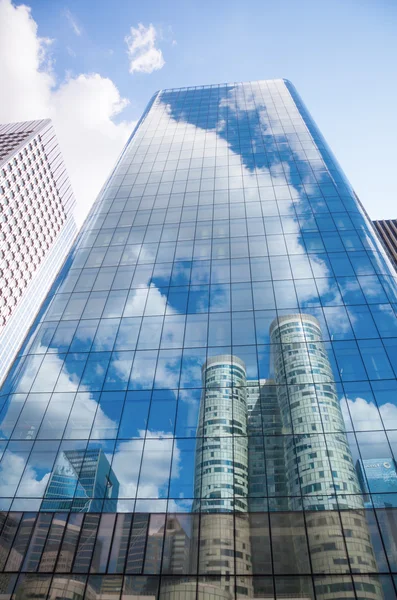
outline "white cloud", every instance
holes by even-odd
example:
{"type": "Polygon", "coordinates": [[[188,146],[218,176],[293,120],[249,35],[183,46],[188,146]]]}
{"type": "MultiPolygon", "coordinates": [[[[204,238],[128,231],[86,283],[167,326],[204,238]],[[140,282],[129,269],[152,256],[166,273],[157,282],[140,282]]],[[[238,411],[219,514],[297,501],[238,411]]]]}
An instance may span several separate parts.
{"type": "Polygon", "coordinates": [[[73,77],[69,76],[59,85],[51,67],[50,40],[38,36],[38,27],[31,14],[30,8],[24,5],[16,6],[9,0],[0,0],[0,80],[2,84],[2,100],[0,104],[0,123],[47,118],[52,119],[77,201],[76,217],[81,223],[91,205],[133,128],[134,123],[122,121],[116,124],[113,119],[124,109],[128,102],[120,96],[119,90],[111,80],[96,73],[82,74],[73,77]]]}
{"type": "Polygon", "coordinates": [[[79,37],[82,33],[81,27],[78,24],[76,19],[69,9],[65,9],[63,13],[70,25],[74,33],[79,37]]]}
{"type": "Polygon", "coordinates": [[[162,68],[165,63],[161,49],[154,47],[158,33],[151,23],[147,28],[140,22],[137,28],[131,27],[130,35],[125,38],[127,46],[127,53],[130,59],[130,73],[138,72],[145,73],[151,73],[162,68]]]}
{"type": "Polygon", "coordinates": [[[68,47],[67,45],[66,50],[69,56],[73,57],[74,59],[77,55],[76,53],[69,45],[68,47]]]}

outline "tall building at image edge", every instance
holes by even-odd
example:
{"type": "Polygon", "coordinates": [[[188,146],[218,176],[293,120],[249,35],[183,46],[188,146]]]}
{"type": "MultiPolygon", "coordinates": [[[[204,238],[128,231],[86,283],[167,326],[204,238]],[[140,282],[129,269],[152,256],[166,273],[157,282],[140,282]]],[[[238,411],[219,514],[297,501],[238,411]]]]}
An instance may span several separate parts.
{"type": "Polygon", "coordinates": [[[29,328],[70,249],[77,231],[73,215],[75,201],[51,121],[47,119],[0,125],[0,336],[0,382],[2,382],[29,328]]]}
{"type": "Polygon", "coordinates": [[[391,219],[387,220],[377,220],[373,222],[376,229],[381,239],[388,251],[395,268],[397,268],[397,223],[396,219],[391,219]]]}
{"type": "Polygon", "coordinates": [[[123,600],[281,600],[396,600],[397,548],[396,492],[397,370],[396,273],[370,220],[292,84],[281,79],[164,90],[154,94],[85,222],[26,337],[0,391],[0,592],[5,599],[56,598],[123,600]]]}

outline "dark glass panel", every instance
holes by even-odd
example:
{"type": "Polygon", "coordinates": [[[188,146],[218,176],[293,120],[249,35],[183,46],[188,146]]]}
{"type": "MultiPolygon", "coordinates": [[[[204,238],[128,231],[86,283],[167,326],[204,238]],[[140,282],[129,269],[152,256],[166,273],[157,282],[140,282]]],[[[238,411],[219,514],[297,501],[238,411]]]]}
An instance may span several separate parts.
{"type": "Polygon", "coordinates": [[[69,573],[71,570],[83,520],[83,514],[75,514],[71,513],[69,517],[63,539],[56,566],[56,572],[61,573],[69,573]]]}
{"type": "Polygon", "coordinates": [[[148,535],[149,515],[145,514],[138,514],[137,512],[134,516],[129,543],[127,561],[125,568],[125,572],[129,574],[142,573],[143,569],[143,564],[145,556],[147,535],[148,535]]]}
{"type": "Polygon", "coordinates": [[[36,513],[24,513],[20,522],[17,534],[14,540],[11,551],[9,554],[4,570],[9,571],[18,571],[21,567],[23,559],[29,545],[32,532],[35,525],[36,517],[36,513]]]}
{"type": "Polygon", "coordinates": [[[51,582],[51,575],[27,574],[25,575],[20,575],[17,582],[14,592],[12,596],[12,600],[46,600],[51,582]]]}
{"type": "Polygon", "coordinates": [[[100,523],[95,543],[95,547],[90,570],[91,573],[105,573],[107,570],[107,565],[112,539],[116,516],[115,514],[108,514],[102,514],[100,523]]]}
{"type": "Polygon", "coordinates": [[[53,518],[51,526],[44,548],[38,570],[44,572],[50,572],[54,570],[59,551],[61,546],[61,542],[64,534],[68,515],[65,513],[56,513],[53,518]]]}
{"type": "Polygon", "coordinates": [[[299,512],[284,513],[270,513],[271,534],[274,571],[277,574],[287,574],[306,573],[310,572],[310,566],[309,557],[303,513],[299,512]]]}
{"type": "Polygon", "coordinates": [[[118,514],[112,543],[108,566],[108,573],[123,573],[127,556],[129,541],[130,531],[133,518],[133,514],[118,514]]]}

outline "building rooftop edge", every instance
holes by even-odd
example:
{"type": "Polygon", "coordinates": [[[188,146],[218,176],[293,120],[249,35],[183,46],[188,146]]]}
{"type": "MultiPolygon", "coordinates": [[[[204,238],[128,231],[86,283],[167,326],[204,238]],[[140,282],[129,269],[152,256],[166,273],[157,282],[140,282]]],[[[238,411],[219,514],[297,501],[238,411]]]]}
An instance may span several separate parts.
{"type": "Polygon", "coordinates": [[[257,79],[245,81],[224,82],[220,83],[207,84],[192,86],[187,86],[171,88],[166,88],[155,91],[153,95],[156,96],[164,92],[200,89],[204,89],[217,88],[221,87],[230,86],[245,85],[253,83],[272,82],[282,82],[289,85],[293,86],[293,83],[289,79],[283,78],[273,78],[269,79],[257,79]]]}

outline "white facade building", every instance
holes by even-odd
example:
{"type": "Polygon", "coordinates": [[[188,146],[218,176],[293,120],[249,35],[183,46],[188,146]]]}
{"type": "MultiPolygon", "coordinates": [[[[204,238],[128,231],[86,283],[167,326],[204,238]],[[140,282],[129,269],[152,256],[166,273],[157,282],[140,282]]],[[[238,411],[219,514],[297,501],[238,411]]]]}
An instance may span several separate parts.
{"type": "Polygon", "coordinates": [[[4,378],[56,275],[64,261],[75,237],[77,229],[72,212],[75,205],[75,199],[73,193],[51,121],[41,120],[0,125],[0,343],[0,383],[4,378]]]}

